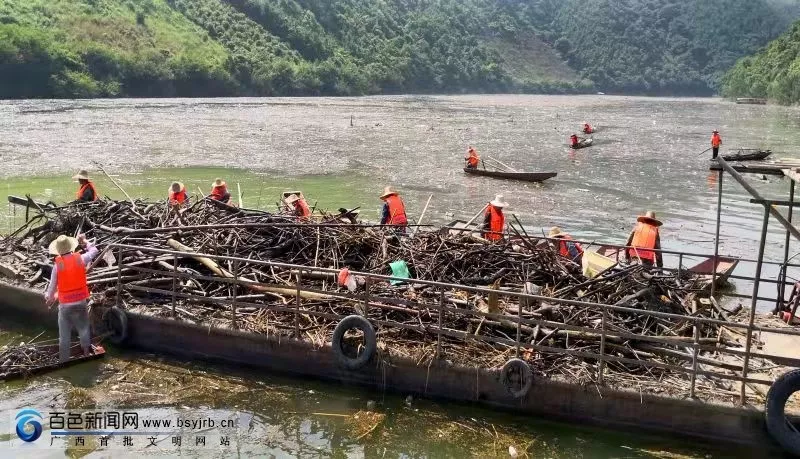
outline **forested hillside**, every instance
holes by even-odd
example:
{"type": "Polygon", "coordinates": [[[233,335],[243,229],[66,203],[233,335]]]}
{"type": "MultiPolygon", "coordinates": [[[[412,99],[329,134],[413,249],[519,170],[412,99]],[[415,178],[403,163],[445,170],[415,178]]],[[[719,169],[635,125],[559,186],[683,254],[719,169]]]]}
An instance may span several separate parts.
{"type": "Polygon", "coordinates": [[[796,22],[788,32],[772,42],[763,50],[754,56],[742,58],[731,71],[726,74],[723,80],[722,94],[728,97],[751,97],[766,98],[782,104],[795,104],[800,103],[800,22],[796,22]]]}
{"type": "Polygon", "coordinates": [[[798,0],[719,0],[712,2],[689,0],[89,0],[0,0],[0,98],[47,97],[275,95],[348,95],[390,93],[533,92],[568,93],[595,91],[658,94],[710,94],[716,90],[720,75],[740,57],[752,53],[780,34],[798,14],[798,0]]]}

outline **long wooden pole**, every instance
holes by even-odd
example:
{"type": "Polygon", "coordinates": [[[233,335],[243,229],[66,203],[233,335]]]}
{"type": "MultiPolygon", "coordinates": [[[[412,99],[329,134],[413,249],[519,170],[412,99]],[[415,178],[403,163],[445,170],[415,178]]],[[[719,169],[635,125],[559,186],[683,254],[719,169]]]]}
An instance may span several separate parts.
{"type": "Polygon", "coordinates": [[[414,234],[419,231],[419,228],[422,221],[431,201],[433,194],[430,194],[425,206],[424,207],[417,222],[417,226],[414,230],[414,234]]]}
{"type": "Polygon", "coordinates": [[[489,203],[485,204],[482,209],[473,217],[465,224],[465,228],[468,228],[470,224],[474,222],[480,215],[482,215],[489,205],[489,203]]]}
{"type": "Polygon", "coordinates": [[[243,200],[242,197],[242,193],[241,188],[239,183],[237,181],[238,198],[239,206],[240,208],[244,208],[243,200]]]}
{"type": "Polygon", "coordinates": [[[109,175],[105,170],[101,164],[96,162],[95,164],[104,175],[124,194],[131,203],[134,209],[137,207],[134,201],[128,193],[109,175]]]}
{"type": "Polygon", "coordinates": [[[488,156],[486,157],[494,161],[503,166],[509,170],[513,172],[518,172],[517,170],[496,159],[492,157],[488,156]]]}

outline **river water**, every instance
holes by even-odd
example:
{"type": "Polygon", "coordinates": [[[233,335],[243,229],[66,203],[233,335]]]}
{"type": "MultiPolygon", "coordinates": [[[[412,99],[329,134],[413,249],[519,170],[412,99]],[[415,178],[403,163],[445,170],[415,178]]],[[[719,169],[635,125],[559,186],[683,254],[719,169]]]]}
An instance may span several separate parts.
{"type": "MultiPolygon", "coordinates": [[[[714,99],[681,99],[592,96],[465,96],[457,97],[408,97],[51,101],[0,101],[0,159],[8,193],[61,202],[71,198],[76,188],[68,177],[78,169],[87,168],[96,176],[101,194],[119,198],[123,196],[96,168],[100,162],[131,195],[163,198],[171,180],[182,180],[192,192],[207,192],[214,177],[223,177],[235,191],[238,183],[247,207],[273,208],[281,190],[301,189],[310,201],[325,209],[360,206],[365,217],[377,218],[383,186],[390,185],[401,191],[412,219],[418,218],[429,196],[433,195],[424,223],[441,224],[456,218],[469,219],[497,194],[503,194],[513,212],[534,235],[556,224],[582,239],[623,243],[637,215],[653,209],[663,221],[662,244],[666,248],[712,253],[715,224],[717,177],[708,171],[709,153],[698,155],[708,147],[711,129],[720,129],[725,148],[770,148],[776,157],[798,157],[800,113],[797,108],[737,105],[714,99]],[[519,170],[559,172],[557,177],[539,185],[464,176],[461,166],[468,145],[519,170]],[[598,127],[593,148],[569,150],[566,139],[586,121],[598,127]]],[[[218,368],[198,368],[218,379],[219,394],[199,394],[188,406],[232,410],[236,404],[255,412],[256,426],[277,436],[268,453],[278,456],[307,455],[385,457],[508,456],[506,442],[541,441],[528,453],[537,457],[652,457],[645,451],[666,450],[705,455],[703,448],[643,437],[637,439],[465,408],[414,401],[409,407],[399,398],[381,396],[379,407],[387,412],[386,425],[364,438],[347,432],[341,417],[309,415],[326,409],[350,416],[376,394],[218,368]],[[242,397],[228,386],[247,387],[247,392],[285,394],[286,403],[254,402],[271,397],[242,397]],[[482,433],[489,424],[502,432],[490,438],[482,433]]],[[[725,177],[720,252],[755,258],[762,211],[735,182],[725,177]]],[[[6,398],[4,409],[23,407],[71,390],[74,374],[35,379],[27,385],[0,386],[6,398]]],[[[751,181],[766,196],[785,200],[789,182],[773,179],[751,181]]],[[[783,255],[783,235],[773,223],[768,240],[767,257],[778,261],[783,255]]],[[[22,223],[20,211],[8,208],[0,232],[22,223]]],[[[136,358],[126,354],[110,359],[114,367],[136,358]]]]}

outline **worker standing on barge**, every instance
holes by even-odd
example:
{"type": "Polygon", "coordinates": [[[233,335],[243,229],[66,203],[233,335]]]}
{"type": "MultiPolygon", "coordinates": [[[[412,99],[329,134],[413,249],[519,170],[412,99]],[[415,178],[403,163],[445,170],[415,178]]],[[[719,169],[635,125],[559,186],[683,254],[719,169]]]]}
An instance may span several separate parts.
{"type": "Polygon", "coordinates": [[[60,235],[49,245],[49,252],[56,256],[50,278],[50,282],[44,295],[46,303],[50,308],[58,300],[59,352],[60,362],[69,361],[72,329],[74,328],[78,333],[83,354],[87,356],[91,354],[91,329],[88,311],[88,301],[90,297],[86,275],[86,268],[98,254],[97,248],[86,239],[83,235],[79,235],[77,239],[64,235],[60,235]],[[85,253],[81,254],[74,252],[80,244],[84,247],[85,253]]]}
{"type": "Polygon", "coordinates": [[[663,224],[656,217],[655,212],[649,211],[644,215],[637,218],[637,223],[633,230],[630,234],[625,245],[628,247],[625,253],[627,262],[633,258],[639,261],[644,265],[649,266],[655,265],[660,268],[663,267],[663,262],[661,250],[659,227],[663,224]]]}

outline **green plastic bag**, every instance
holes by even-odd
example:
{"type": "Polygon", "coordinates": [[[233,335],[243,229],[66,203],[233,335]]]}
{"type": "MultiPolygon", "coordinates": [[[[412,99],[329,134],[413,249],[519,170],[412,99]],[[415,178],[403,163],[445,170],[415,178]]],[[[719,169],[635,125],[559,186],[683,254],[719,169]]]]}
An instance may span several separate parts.
{"type": "MultiPolygon", "coordinates": [[[[410,275],[406,261],[402,260],[398,260],[389,264],[392,272],[392,276],[399,278],[406,279],[410,278],[410,275]]],[[[392,285],[397,285],[402,283],[405,281],[397,280],[393,280],[389,282],[392,285]]]]}

